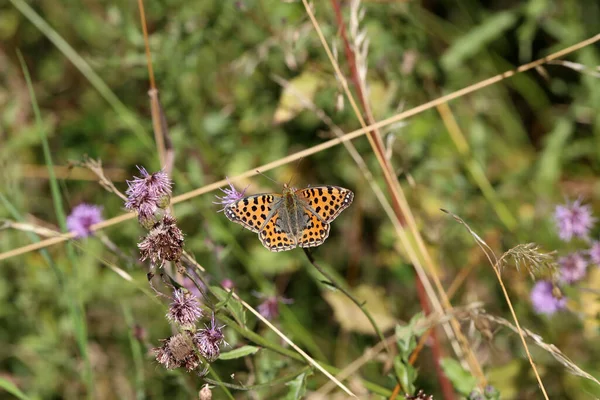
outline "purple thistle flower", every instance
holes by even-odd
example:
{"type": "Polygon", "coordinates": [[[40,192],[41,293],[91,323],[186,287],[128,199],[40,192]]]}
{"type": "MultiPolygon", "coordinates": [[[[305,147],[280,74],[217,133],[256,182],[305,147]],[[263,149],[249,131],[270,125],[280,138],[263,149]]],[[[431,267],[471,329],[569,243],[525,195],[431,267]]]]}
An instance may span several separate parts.
{"type": "Polygon", "coordinates": [[[172,369],[183,366],[189,371],[196,369],[202,362],[197,355],[193,343],[192,338],[187,333],[181,333],[164,340],[161,347],[152,349],[158,362],[168,369],[172,369]]]}
{"type": "Polygon", "coordinates": [[[266,298],[257,308],[258,312],[264,317],[268,320],[273,320],[279,317],[279,303],[288,304],[293,303],[293,300],[278,296],[273,296],[266,298]]]}
{"type": "Polygon", "coordinates": [[[152,228],[147,235],[138,245],[141,255],[140,260],[143,261],[149,257],[154,264],[158,260],[161,266],[166,261],[178,261],[183,251],[184,236],[182,232],[176,225],[176,219],[167,213],[163,219],[152,228]]]}
{"type": "Polygon", "coordinates": [[[591,247],[588,252],[589,255],[592,263],[598,266],[600,266],[600,241],[596,241],[594,242],[593,242],[591,247]]]}
{"type": "Polygon", "coordinates": [[[138,212],[140,223],[149,228],[153,224],[154,216],[157,210],[166,208],[170,200],[172,182],[165,171],[162,170],[149,175],[145,168],[137,166],[142,176],[136,177],[131,181],[127,181],[128,187],[126,193],[128,198],[125,204],[125,208],[129,210],[138,212]]]}
{"type": "Polygon", "coordinates": [[[573,236],[587,239],[590,231],[596,219],[592,215],[591,207],[588,205],[582,205],[580,199],[579,199],[570,204],[568,203],[565,205],[557,205],[556,207],[554,216],[560,238],[565,241],[570,241],[573,236]]]}
{"type": "Polygon", "coordinates": [[[228,178],[226,177],[228,184],[229,182],[230,189],[219,189],[226,195],[222,196],[215,196],[217,200],[216,202],[213,202],[213,204],[218,204],[223,206],[223,208],[217,211],[222,212],[226,206],[236,202],[243,198],[248,187],[248,186],[241,191],[243,192],[238,192],[231,182],[230,182],[228,178]]]}
{"type": "Polygon", "coordinates": [[[569,283],[573,283],[581,279],[585,276],[587,267],[587,262],[581,254],[577,253],[572,253],[558,259],[558,263],[560,267],[560,279],[564,282],[569,283]]]}
{"type": "Polygon", "coordinates": [[[194,341],[201,355],[209,362],[213,362],[220,356],[220,346],[224,344],[227,345],[224,339],[224,336],[222,332],[223,326],[218,327],[215,323],[215,318],[213,313],[210,328],[207,326],[196,333],[194,337],[194,341]]]}
{"type": "Polygon", "coordinates": [[[184,329],[192,329],[196,321],[202,317],[202,312],[199,306],[199,304],[195,296],[188,292],[184,292],[183,290],[175,290],[173,294],[173,301],[170,305],[169,310],[166,316],[169,321],[177,323],[184,329]]]}
{"type": "Polygon", "coordinates": [[[77,237],[85,237],[92,234],[91,226],[102,221],[103,221],[102,214],[102,207],[83,203],[75,207],[66,219],[66,224],[69,231],[74,232],[77,237]]]}
{"type": "Polygon", "coordinates": [[[537,281],[533,288],[530,295],[533,307],[536,313],[550,315],[565,308],[566,306],[567,299],[563,297],[559,298],[555,296],[553,283],[546,281],[537,281]]]}

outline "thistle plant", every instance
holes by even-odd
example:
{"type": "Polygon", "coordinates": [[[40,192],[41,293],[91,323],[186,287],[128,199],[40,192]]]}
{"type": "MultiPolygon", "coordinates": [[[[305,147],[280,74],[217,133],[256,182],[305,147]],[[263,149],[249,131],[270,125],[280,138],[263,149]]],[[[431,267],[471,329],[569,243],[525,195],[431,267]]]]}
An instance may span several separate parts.
{"type": "Polygon", "coordinates": [[[566,308],[567,300],[560,286],[571,286],[583,280],[586,276],[590,264],[598,265],[600,260],[600,247],[599,242],[590,240],[591,231],[597,219],[593,215],[590,206],[582,203],[581,198],[574,201],[556,205],[553,217],[558,236],[572,251],[558,258],[558,268],[546,274],[544,279],[535,283],[530,295],[533,308],[539,314],[551,315],[558,311],[566,308]],[[583,248],[582,244],[588,248],[583,248]]]}
{"type": "MultiPolygon", "coordinates": [[[[149,230],[147,234],[138,244],[140,252],[140,261],[150,260],[152,264],[162,268],[168,262],[174,262],[180,272],[186,270],[182,263],[181,258],[183,253],[184,235],[177,225],[176,218],[169,213],[172,182],[163,170],[150,174],[144,167],[137,167],[142,175],[128,182],[127,199],[125,203],[126,209],[137,212],[140,225],[149,230]]],[[[219,356],[222,345],[226,344],[222,330],[225,326],[217,326],[213,312],[209,325],[200,328],[196,327],[204,315],[198,297],[184,287],[173,289],[169,309],[166,315],[167,320],[173,324],[177,333],[162,341],[162,346],[152,349],[157,361],[169,370],[182,367],[189,371],[196,371],[201,377],[207,373],[210,363],[214,362],[219,356]]],[[[187,273],[185,277],[189,286],[199,287],[198,283],[187,273]]]]}

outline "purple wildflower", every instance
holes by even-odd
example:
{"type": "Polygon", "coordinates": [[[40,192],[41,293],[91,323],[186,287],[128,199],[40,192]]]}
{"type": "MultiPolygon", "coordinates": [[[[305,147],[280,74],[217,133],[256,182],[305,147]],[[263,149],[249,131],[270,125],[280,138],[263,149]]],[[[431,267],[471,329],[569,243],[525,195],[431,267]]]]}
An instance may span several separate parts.
{"type": "Polygon", "coordinates": [[[158,260],[161,266],[165,261],[178,261],[183,251],[183,247],[184,237],[182,232],[176,225],[176,219],[170,215],[166,214],[163,219],[152,228],[144,239],[138,245],[141,255],[140,260],[143,261],[149,257],[154,264],[158,260]]]}
{"type": "Polygon", "coordinates": [[[276,319],[279,315],[279,303],[288,304],[293,303],[293,300],[282,297],[277,296],[273,296],[266,298],[257,308],[258,312],[264,317],[268,320],[272,320],[276,319]]]}
{"type": "Polygon", "coordinates": [[[595,218],[592,215],[591,207],[588,205],[582,205],[580,199],[579,199],[570,204],[556,206],[555,212],[554,216],[560,238],[565,241],[570,241],[574,236],[586,239],[588,238],[589,232],[595,222],[595,218]]]}
{"type": "Polygon", "coordinates": [[[161,347],[152,349],[158,362],[164,365],[165,368],[172,369],[183,366],[189,371],[196,369],[202,362],[197,355],[193,343],[192,338],[186,333],[181,333],[164,340],[161,347]]]}
{"type": "Polygon", "coordinates": [[[172,182],[165,171],[160,171],[150,174],[142,167],[138,167],[142,177],[134,177],[134,181],[127,181],[128,187],[126,193],[128,198],[125,204],[126,209],[138,212],[140,223],[148,228],[152,226],[155,214],[157,210],[166,208],[170,200],[172,182]]]}
{"type": "Polygon", "coordinates": [[[229,280],[228,278],[221,281],[221,286],[226,289],[231,290],[235,287],[235,286],[234,282],[230,279],[229,280]]]}
{"type": "Polygon", "coordinates": [[[173,294],[173,301],[166,316],[169,321],[175,322],[185,329],[192,329],[196,321],[202,317],[202,312],[199,306],[199,304],[195,296],[188,292],[184,292],[183,290],[175,290],[173,294]]]}
{"type": "Polygon", "coordinates": [[[225,326],[217,326],[215,323],[215,318],[213,313],[210,328],[207,326],[196,333],[194,337],[194,341],[201,355],[209,362],[215,361],[220,356],[220,347],[222,344],[226,344],[222,330],[225,326]]]}
{"type": "Polygon", "coordinates": [[[222,196],[215,196],[217,200],[216,202],[213,202],[213,204],[218,204],[224,206],[219,212],[224,210],[226,206],[236,202],[243,198],[245,195],[245,191],[247,190],[248,186],[241,191],[243,192],[238,192],[231,182],[230,182],[228,178],[226,177],[228,184],[229,182],[230,189],[219,189],[226,195],[222,196]]]}
{"type": "Polygon", "coordinates": [[[590,257],[592,263],[598,266],[600,266],[600,241],[596,241],[594,242],[593,242],[591,247],[588,253],[590,257]]]}
{"type": "Polygon", "coordinates": [[[587,262],[581,254],[577,253],[573,253],[566,256],[559,258],[558,263],[560,267],[560,276],[561,280],[567,283],[573,283],[581,279],[585,276],[587,267],[587,262]]]}
{"type": "Polygon", "coordinates": [[[530,295],[533,307],[537,313],[550,315],[566,307],[566,298],[562,297],[561,298],[557,297],[552,283],[548,281],[537,281],[533,288],[530,295]]]}
{"type": "Polygon", "coordinates": [[[102,214],[102,207],[83,203],[75,207],[66,219],[66,224],[69,231],[74,232],[77,237],[85,237],[92,234],[91,226],[102,221],[103,221],[102,214]]]}

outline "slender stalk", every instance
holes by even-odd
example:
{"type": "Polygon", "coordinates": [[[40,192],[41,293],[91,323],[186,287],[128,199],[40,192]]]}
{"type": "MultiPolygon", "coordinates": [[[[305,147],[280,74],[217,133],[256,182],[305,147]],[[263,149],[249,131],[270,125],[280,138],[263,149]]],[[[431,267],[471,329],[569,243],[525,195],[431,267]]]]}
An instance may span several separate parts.
{"type": "Polygon", "coordinates": [[[527,355],[528,359],[536,377],[539,386],[546,400],[549,400],[549,398],[544,385],[538,372],[535,364],[532,358],[522,330],[511,301],[505,286],[502,279],[499,269],[498,264],[492,266],[501,287],[508,306],[516,326],[518,330],[519,336],[521,340],[527,355]]]}
{"type": "Polygon", "coordinates": [[[330,284],[340,291],[354,303],[358,306],[369,321],[379,338],[384,344],[386,350],[391,356],[391,351],[383,334],[369,311],[364,307],[364,303],[358,300],[354,295],[344,288],[344,285],[339,282],[330,274],[318,264],[316,262],[310,251],[306,248],[303,248],[305,254],[310,262],[322,275],[326,277],[330,284]]]}

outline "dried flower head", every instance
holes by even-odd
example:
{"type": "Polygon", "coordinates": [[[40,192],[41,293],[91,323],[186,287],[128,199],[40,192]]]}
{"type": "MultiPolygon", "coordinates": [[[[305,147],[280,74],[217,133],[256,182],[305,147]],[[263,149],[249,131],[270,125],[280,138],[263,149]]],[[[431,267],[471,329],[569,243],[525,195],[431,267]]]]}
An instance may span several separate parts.
{"type": "Polygon", "coordinates": [[[209,362],[215,361],[220,356],[220,345],[226,344],[222,330],[225,326],[217,326],[215,323],[215,318],[213,313],[210,327],[206,326],[195,334],[194,341],[201,355],[209,362]]]}
{"type": "Polygon", "coordinates": [[[257,308],[258,312],[264,317],[268,320],[273,320],[279,317],[279,303],[288,304],[292,304],[294,300],[278,296],[270,296],[265,299],[257,308]]]}
{"type": "Polygon", "coordinates": [[[85,237],[92,234],[91,226],[102,221],[103,221],[102,214],[102,207],[83,203],[75,207],[66,219],[66,224],[69,231],[74,232],[77,237],[85,237]]]}
{"type": "Polygon", "coordinates": [[[577,237],[587,239],[590,231],[595,221],[591,209],[589,205],[582,205],[580,198],[572,203],[564,205],[560,205],[556,206],[555,212],[554,216],[560,238],[565,241],[570,241],[573,237],[577,237]]]}
{"type": "Polygon", "coordinates": [[[173,296],[173,300],[170,305],[169,310],[166,316],[169,321],[179,324],[184,329],[192,329],[198,319],[202,318],[202,312],[199,306],[199,304],[195,296],[188,292],[179,289],[174,291],[173,296]]]}
{"type": "Polygon", "coordinates": [[[223,206],[223,208],[219,210],[219,212],[224,210],[228,205],[236,202],[243,198],[248,187],[248,186],[241,191],[243,192],[238,192],[231,182],[226,178],[230,187],[229,189],[219,189],[226,195],[222,196],[215,196],[217,200],[216,202],[213,202],[213,204],[218,204],[223,206]]]}
{"type": "Polygon", "coordinates": [[[180,367],[184,367],[189,371],[196,369],[202,362],[198,356],[191,337],[185,333],[180,333],[163,341],[163,345],[161,347],[152,349],[156,357],[156,360],[168,369],[172,369],[180,367]]]}
{"type": "Polygon", "coordinates": [[[211,387],[207,384],[205,384],[202,388],[199,393],[199,400],[211,400],[212,398],[212,394],[211,387]]]}
{"type": "Polygon", "coordinates": [[[416,395],[412,396],[407,394],[405,395],[405,399],[410,400],[433,400],[433,395],[427,395],[422,389],[418,391],[416,395]]]}
{"type": "Polygon", "coordinates": [[[594,242],[593,242],[591,247],[588,252],[588,254],[592,263],[598,266],[600,266],[600,241],[596,241],[594,242]]]}
{"type": "Polygon", "coordinates": [[[561,296],[557,297],[555,292],[553,283],[549,281],[537,281],[533,288],[530,295],[533,307],[537,313],[550,315],[565,308],[566,306],[567,299],[561,296]]]}
{"type": "Polygon", "coordinates": [[[176,219],[167,213],[160,222],[156,223],[143,240],[138,244],[141,254],[140,260],[143,261],[149,258],[154,264],[158,261],[161,266],[166,261],[175,261],[179,260],[183,250],[184,237],[182,232],[176,225],[176,219]]]}
{"type": "Polygon", "coordinates": [[[151,227],[154,222],[155,215],[158,209],[163,209],[168,206],[170,199],[172,182],[165,171],[160,171],[150,174],[142,167],[138,167],[142,177],[134,177],[134,181],[127,181],[128,187],[126,193],[128,198],[125,204],[126,209],[138,212],[139,222],[147,228],[151,227]]]}
{"type": "Polygon", "coordinates": [[[560,268],[560,279],[567,283],[573,283],[580,280],[585,276],[587,267],[587,262],[583,256],[579,253],[572,253],[560,258],[558,261],[560,268]]]}

